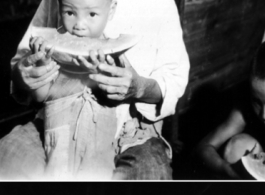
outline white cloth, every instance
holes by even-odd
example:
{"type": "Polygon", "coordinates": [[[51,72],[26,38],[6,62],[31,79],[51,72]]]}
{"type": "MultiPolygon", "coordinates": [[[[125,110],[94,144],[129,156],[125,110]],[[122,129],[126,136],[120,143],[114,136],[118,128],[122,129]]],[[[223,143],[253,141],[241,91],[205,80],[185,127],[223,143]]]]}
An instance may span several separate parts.
{"type": "MultiPolygon", "coordinates": [[[[147,78],[154,78],[158,83],[162,92],[163,99],[161,108],[154,104],[136,103],[137,110],[146,118],[151,121],[158,122],[156,129],[160,134],[162,126],[161,123],[163,118],[174,114],[178,100],[184,93],[188,81],[189,69],[189,60],[183,40],[181,28],[177,9],[174,0],[117,0],[118,3],[116,12],[112,21],[109,22],[104,32],[107,37],[114,38],[123,33],[138,34],[142,37],[139,43],[133,48],[126,52],[126,56],[138,74],[147,78]]],[[[62,24],[58,12],[58,4],[56,0],[42,0],[40,5],[25,34],[18,47],[17,53],[11,61],[12,68],[29,50],[29,39],[31,35],[31,26],[37,26],[58,28],[62,24]]],[[[129,105],[123,104],[117,107],[118,127],[116,136],[118,136],[122,125],[130,119],[129,110],[129,105]]]]}

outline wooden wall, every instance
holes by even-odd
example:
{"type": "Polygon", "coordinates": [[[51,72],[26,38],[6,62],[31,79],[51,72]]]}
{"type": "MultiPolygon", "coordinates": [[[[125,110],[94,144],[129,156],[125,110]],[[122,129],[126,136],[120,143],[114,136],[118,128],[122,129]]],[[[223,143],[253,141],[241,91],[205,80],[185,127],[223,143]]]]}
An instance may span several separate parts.
{"type": "Polygon", "coordinates": [[[210,85],[219,91],[221,91],[242,81],[248,77],[250,63],[254,52],[261,42],[265,27],[265,0],[176,0],[176,3],[183,6],[181,13],[181,17],[184,34],[184,38],[191,64],[190,79],[186,92],[179,104],[179,111],[181,112],[192,106],[196,102],[194,98],[201,88],[206,85],[210,85]]]}

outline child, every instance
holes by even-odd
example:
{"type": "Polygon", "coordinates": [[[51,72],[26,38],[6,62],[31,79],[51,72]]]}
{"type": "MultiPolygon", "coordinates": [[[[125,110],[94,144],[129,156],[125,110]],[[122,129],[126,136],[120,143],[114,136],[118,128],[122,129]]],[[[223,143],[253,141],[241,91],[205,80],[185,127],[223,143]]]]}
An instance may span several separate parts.
{"type": "MultiPolygon", "coordinates": [[[[49,161],[46,170],[50,173],[54,173],[53,168],[62,165],[56,171],[59,175],[67,170],[77,178],[104,179],[110,179],[112,174],[114,179],[172,179],[172,171],[170,164],[171,153],[167,153],[168,149],[161,134],[163,119],[175,113],[175,107],[179,97],[183,94],[188,80],[189,64],[188,58],[183,40],[177,9],[174,0],[163,1],[159,0],[118,0],[114,18],[107,23],[103,33],[105,37],[116,38],[120,34],[140,34],[142,38],[138,44],[129,50],[118,60],[124,68],[116,66],[110,58],[105,61],[104,55],[99,55],[99,59],[92,57],[91,63],[80,58],[77,62],[93,72],[96,68],[99,73],[92,72],[88,77],[82,78],[77,81],[68,74],[62,72],[51,87],[47,97],[45,88],[56,77],[57,71],[56,65],[52,62],[45,66],[31,66],[43,57],[43,52],[37,52],[42,49],[38,46],[35,54],[28,55],[29,49],[28,45],[31,27],[36,26],[57,28],[61,26],[67,26],[62,15],[58,15],[58,2],[53,0],[43,0],[18,48],[16,56],[12,59],[13,87],[13,94],[17,100],[29,100],[27,92],[39,94],[43,90],[45,95],[40,100],[48,100],[45,113],[45,117],[50,119],[51,123],[44,128],[49,129],[49,125],[59,127],[46,132],[46,149],[49,161]],[[67,95],[67,104],[62,103],[61,98],[53,101],[53,95],[58,93],[52,91],[65,83],[58,83],[66,74],[67,87],[73,83],[77,83],[82,80],[96,81],[98,94],[86,87],[83,91],[67,95]],[[75,112],[72,118],[65,114],[70,112],[72,107],[75,112]],[[77,121],[74,127],[63,122],[77,121]],[[52,107],[51,103],[56,103],[55,109],[47,109],[52,107]],[[61,112],[58,119],[52,115],[61,112]],[[22,87],[28,91],[21,92],[22,87]],[[60,139],[63,137],[69,137],[69,139],[60,139]],[[62,113],[62,109],[69,110],[62,113]]],[[[16,155],[20,151],[29,151],[38,159],[48,159],[44,157],[39,158],[42,149],[39,145],[35,148],[30,147],[32,143],[39,143],[41,139],[33,139],[31,135],[39,131],[32,123],[18,127],[7,136],[0,141],[0,164],[5,165],[0,167],[0,172],[6,170],[10,174],[15,174],[14,170],[26,172],[31,179],[33,172],[37,172],[35,167],[42,167],[43,162],[38,162],[16,155]],[[7,147],[10,142],[20,146],[11,151],[7,147]],[[30,169],[26,169],[20,164],[38,164],[30,169]],[[22,138],[23,131],[18,131],[22,128],[29,132],[22,138]],[[19,161],[24,163],[12,163],[10,167],[7,162],[17,162],[19,161]]],[[[66,2],[73,4],[89,2],[97,3],[106,1],[88,0],[84,1],[78,0],[61,0],[59,6],[66,2]]],[[[89,14],[89,9],[83,9],[82,14],[89,14]]],[[[71,12],[66,12],[67,16],[76,16],[71,12]]],[[[67,89],[64,93],[72,93],[67,89]]],[[[31,44],[34,51],[34,46],[39,44],[31,44]]],[[[79,88],[71,87],[74,91],[79,88]]],[[[77,6],[73,9],[81,8],[77,6]]],[[[75,31],[67,30],[71,33],[75,31]]],[[[79,86],[84,86],[82,82],[79,86]]]]}
{"type": "MultiPolygon", "coordinates": [[[[55,179],[70,179],[74,176],[78,178],[81,177],[80,170],[89,168],[90,170],[86,179],[98,177],[102,179],[105,178],[111,178],[111,172],[105,171],[114,169],[113,163],[111,163],[114,158],[114,149],[112,145],[113,140],[107,137],[114,137],[116,129],[116,114],[114,109],[105,101],[99,104],[94,92],[95,88],[92,80],[89,79],[87,74],[72,73],[60,71],[57,79],[31,92],[38,102],[45,102],[44,120],[45,128],[45,150],[47,158],[46,176],[55,179]],[[108,128],[98,128],[97,123],[108,124],[108,128]],[[101,151],[104,155],[105,159],[95,159],[101,151]],[[100,134],[105,134],[104,139],[102,140],[100,134]],[[98,145],[103,140],[105,144],[98,145]],[[83,153],[86,149],[89,153],[83,153]],[[86,162],[85,167],[82,163],[86,162]],[[94,162],[98,163],[95,166],[94,162]]],[[[63,25],[60,31],[67,32],[77,36],[104,39],[104,30],[108,20],[111,20],[116,8],[116,2],[113,0],[60,0],[59,3],[61,16],[63,25]]],[[[99,55],[97,57],[94,51],[90,51],[90,63],[80,55],[75,61],[76,65],[83,66],[85,72],[97,72],[96,67],[101,63],[106,63],[103,51],[98,51],[99,55]]],[[[45,52],[46,41],[39,37],[33,37],[30,41],[30,46],[32,53],[45,52]]],[[[36,64],[48,65],[51,61],[51,56],[53,52],[53,47],[49,52],[36,62],[36,64]]],[[[109,55],[107,57],[109,65],[114,65],[114,61],[109,55]]]]}
{"type": "MultiPolygon", "coordinates": [[[[116,2],[111,0],[101,1],[93,2],[95,1],[86,1],[82,2],[78,1],[60,1],[60,12],[63,24],[62,28],[58,29],[63,33],[68,32],[76,36],[82,37],[99,38],[103,40],[104,36],[103,32],[108,20],[111,20],[115,11],[116,6],[116,2]],[[90,9],[86,13],[83,9],[89,8],[94,7],[96,8],[90,9]]],[[[105,57],[103,52],[99,50],[99,61],[92,50],[90,53],[91,64],[95,65],[93,68],[83,57],[79,56],[75,61],[77,65],[82,66],[88,69],[91,68],[90,72],[96,71],[96,66],[100,63],[105,63],[105,57]]],[[[61,88],[66,88],[62,86],[56,89],[57,97],[47,97],[49,89],[51,86],[51,82],[33,92],[33,96],[40,102],[46,100],[55,99],[59,98],[58,93],[63,97],[71,94],[61,94],[57,91],[61,88]]],[[[32,37],[30,41],[30,46],[33,53],[41,52],[45,53],[46,41],[39,37],[32,37]]],[[[51,61],[51,56],[53,52],[53,47],[47,54],[42,57],[42,59],[38,60],[36,64],[40,64],[41,61],[44,66],[46,62],[47,66],[51,61]]],[[[71,88],[65,89],[62,93],[67,93],[71,88]]],[[[113,60],[108,55],[108,59],[112,60],[113,64],[113,60]]],[[[88,83],[87,81],[83,81],[83,83],[88,83]]],[[[83,71],[89,72],[89,70],[85,70],[83,71]]],[[[76,74],[75,77],[79,77],[76,74]]],[[[54,93],[52,96],[56,96],[54,93]]],[[[73,94],[75,92],[70,92],[73,94]]],[[[87,77],[87,75],[84,76],[87,77]]]]}
{"type": "Polygon", "coordinates": [[[250,96],[243,94],[239,97],[245,101],[239,101],[239,102],[232,111],[226,121],[225,121],[214,131],[208,135],[202,140],[197,148],[197,153],[202,159],[203,164],[220,176],[224,178],[240,179],[240,173],[237,173],[233,168],[233,164],[237,163],[242,156],[250,152],[257,153],[263,150],[265,142],[264,119],[265,121],[265,69],[265,44],[263,43],[258,50],[254,60],[251,77],[250,78],[250,96]],[[224,147],[224,154],[218,154],[218,150],[224,147]]]}

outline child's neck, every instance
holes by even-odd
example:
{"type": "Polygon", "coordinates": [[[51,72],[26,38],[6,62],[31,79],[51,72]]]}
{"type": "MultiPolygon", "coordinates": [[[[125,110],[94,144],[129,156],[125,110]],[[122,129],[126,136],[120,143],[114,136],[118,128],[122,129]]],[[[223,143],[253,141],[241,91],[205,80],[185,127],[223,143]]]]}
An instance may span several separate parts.
{"type": "Polygon", "coordinates": [[[102,34],[99,39],[107,39],[106,35],[103,33],[102,34]]]}

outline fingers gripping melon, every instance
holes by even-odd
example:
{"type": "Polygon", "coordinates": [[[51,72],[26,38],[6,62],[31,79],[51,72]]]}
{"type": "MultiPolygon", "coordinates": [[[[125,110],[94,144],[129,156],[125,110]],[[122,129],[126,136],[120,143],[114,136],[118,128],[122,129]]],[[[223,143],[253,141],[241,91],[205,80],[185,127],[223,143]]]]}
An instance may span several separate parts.
{"type": "Polygon", "coordinates": [[[120,35],[117,39],[99,39],[84,37],[79,37],[72,35],[68,33],[58,33],[57,29],[51,28],[37,27],[33,27],[31,32],[33,37],[38,36],[44,38],[48,43],[46,49],[47,50],[54,46],[54,52],[52,57],[60,63],[68,65],[73,65],[73,59],[80,55],[86,58],[90,57],[89,56],[89,51],[92,50],[98,51],[96,50],[102,49],[105,54],[111,54],[124,51],[132,47],[139,41],[139,37],[132,35],[124,34],[120,35]]]}
{"type": "Polygon", "coordinates": [[[255,179],[260,180],[265,180],[265,153],[261,152],[257,154],[255,154],[251,153],[241,158],[242,162],[242,163],[247,171],[248,171],[248,173],[252,175],[255,179]]]}

